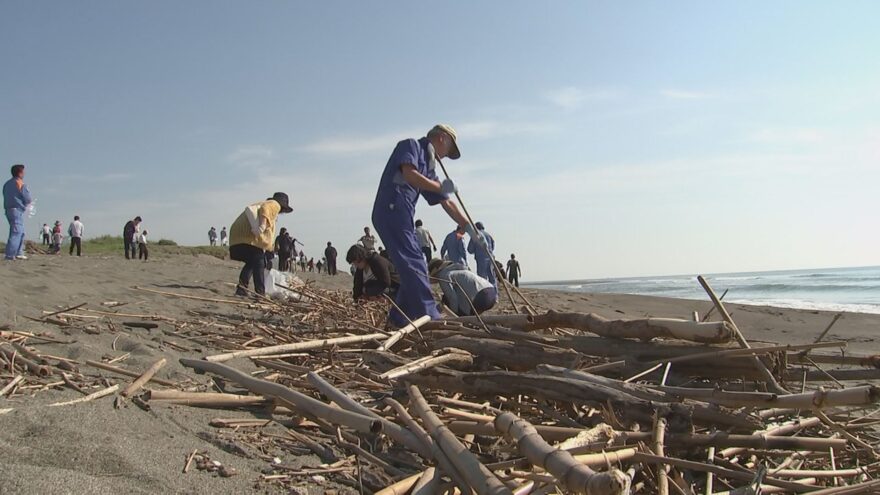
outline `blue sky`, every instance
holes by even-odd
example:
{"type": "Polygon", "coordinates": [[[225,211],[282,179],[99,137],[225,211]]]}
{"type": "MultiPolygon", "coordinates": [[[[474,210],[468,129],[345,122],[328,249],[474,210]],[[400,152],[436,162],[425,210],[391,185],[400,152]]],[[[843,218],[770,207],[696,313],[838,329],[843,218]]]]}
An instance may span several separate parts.
{"type": "MultiPolygon", "coordinates": [[[[515,251],[529,280],[880,264],[877,213],[880,209],[880,66],[875,62],[880,41],[876,26],[880,5],[874,2],[638,2],[210,2],[1,2],[0,10],[0,164],[25,163],[38,211],[29,228],[33,236],[41,223],[81,215],[91,235],[119,232],[127,219],[140,214],[153,236],[204,244],[208,227],[228,225],[247,204],[281,190],[290,193],[296,211],[281,220],[314,254],[328,239],[343,247],[354,241],[368,221],[379,175],[397,139],[420,136],[438,121],[458,128],[463,159],[446,163],[469,209],[496,237],[499,259],[515,251]]],[[[441,210],[421,204],[419,214],[438,240],[453,227],[441,210]]]]}

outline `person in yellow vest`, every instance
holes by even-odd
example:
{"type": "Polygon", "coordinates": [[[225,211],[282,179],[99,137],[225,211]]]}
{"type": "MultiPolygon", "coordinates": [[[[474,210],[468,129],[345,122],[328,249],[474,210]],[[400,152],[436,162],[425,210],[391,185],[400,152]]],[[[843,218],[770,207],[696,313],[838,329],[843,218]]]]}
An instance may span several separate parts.
{"type": "Polygon", "coordinates": [[[248,296],[247,290],[251,276],[254,281],[254,291],[258,294],[265,294],[265,252],[273,250],[274,245],[276,221],[280,213],[289,213],[293,211],[289,204],[289,199],[287,194],[277,191],[271,198],[248,206],[233,223],[229,229],[230,259],[246,263],[240,273],[239,281],[235,295],[240,296],[248,296]]]}

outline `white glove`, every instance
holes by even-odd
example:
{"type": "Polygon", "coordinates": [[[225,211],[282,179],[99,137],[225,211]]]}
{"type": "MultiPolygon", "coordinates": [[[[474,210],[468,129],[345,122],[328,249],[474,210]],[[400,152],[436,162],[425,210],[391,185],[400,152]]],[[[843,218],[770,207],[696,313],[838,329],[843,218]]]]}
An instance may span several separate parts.
{"type": "Polygon", "coordinates": [[[470,238],[476,242],[485,249],[489,248],[484,237],[480,232],[475,229],[472,225],[468,224],[465,228],[466,233],[468,234],[470,238]]]}
{"type": "Polygon", "coordinates": [[[458,191],[457,187],[452,180],[448,179],[444,179],[441,184],[441,192],[445,195],[451,195],[457,193],[458,191]]]}

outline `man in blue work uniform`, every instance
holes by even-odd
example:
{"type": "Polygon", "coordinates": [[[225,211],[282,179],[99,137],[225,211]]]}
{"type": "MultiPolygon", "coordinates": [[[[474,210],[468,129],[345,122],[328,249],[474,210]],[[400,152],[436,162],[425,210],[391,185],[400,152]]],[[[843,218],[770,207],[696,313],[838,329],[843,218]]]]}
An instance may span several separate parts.
{"type": "Polygon", "coordinates": [[[497,283],[494,266],[494,250],[495,246],[494,239],[486,232],[482,222],[476,222],[475,225],[479,234],[484,241],[480,244],[474,241],[474,237],[472,236],[467,248],[468,253],[473,254],[476,262],[476,269],[479,276],[489,281],[492,285],[497,287],[497,283]]]}
{"type": "Polygon", "coordinates": [[[25,234],[24,225],[24,219],[25,211],[32,201],[28,188],[24,183],[25,165],[17,164],[11,168],[12,178],[4,184],[3,190],[5,214],[10,226],[8,239],[5,249],[5,260],[26,259],[23,252],[25,234]]]}
{"type": "Polygon", "coordinates": [[[467,257],[463,237],[465,233],[464,228],[457,226],[457,228],[446,236],[442,245],[440,252],[441,257],[454,263],[459,264],[467,268],[467,257]]]}
{"type": "Polygon", "coordinates": [[[433,320],[440,317],[428,279],[427,264],[416,235],[414,224],[415,207],[420,194],[430,205],[440,204],[450,217],[459,225],[463,226],[473,238],[478,235],[471,227],[455,202],[448,197],[458,191],[451,180],[439,181],[435,168],[439,160],[448,157],[454,160],[460,157],[455,131],[447,125],[437,125],[429,131],[426,137],[400,141],[389,158],[381,178],[372,213],[372,221],[400,277],[400,284],[395,303],[398,308],[392,308],[389,314],[389,324],[398,327],[404,326],[410,321],[428,314],[433,320]]]}

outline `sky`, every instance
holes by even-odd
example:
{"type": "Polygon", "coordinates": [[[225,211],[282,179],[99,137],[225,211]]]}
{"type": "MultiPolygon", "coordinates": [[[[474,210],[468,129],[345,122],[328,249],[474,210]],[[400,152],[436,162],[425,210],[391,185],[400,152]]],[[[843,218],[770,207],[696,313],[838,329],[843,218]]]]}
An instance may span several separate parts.
{"type": "MultiPolygon", "coordinates": [[[[168,238],[183,244],[206,244],[208,228],[229,225],[247,204],[287,191],[295,211],[279,220],[316,256],[328,240],[345,250],[368,224],[379,177],[397,140],[422,136],[438,121],[457,128],[462,159],[444,162],[468,210],[494,236],[499,260],[517,253],[525,281],[880,265],[880,67],[878,63],[880,3],[868,1],[606,2],[570,1],[325,2],[125,1],[41,2],[1,0],[0,13],[0,168],[23,162],[37,209],[27,232],[34,239],[42,223],[82,216],[87,237],[121,232],[124,222],[140,214],[153,239],[168,238]]],[[[454,226],[441,209],[420,202],[417,213],[439,243],[454,226]]]]}

